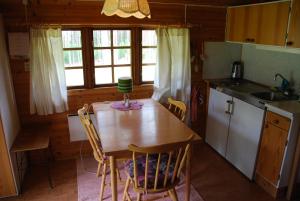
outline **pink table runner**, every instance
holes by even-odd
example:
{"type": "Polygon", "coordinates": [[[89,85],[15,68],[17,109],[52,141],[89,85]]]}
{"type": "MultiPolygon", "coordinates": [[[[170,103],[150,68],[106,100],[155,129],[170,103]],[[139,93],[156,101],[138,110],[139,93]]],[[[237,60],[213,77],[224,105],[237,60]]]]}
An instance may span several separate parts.
{"type": "Polygon", "coordinates": [[[130,101],[129,103],[129,107],[125,107],[124,102],[122,101],[118,101],[120,102],[115,102],[111,104],[111,107],[118,110],[123,111],[136,110],[140,110],[142,108],[143,104],[143,103],[136,101],[130,101]]]}

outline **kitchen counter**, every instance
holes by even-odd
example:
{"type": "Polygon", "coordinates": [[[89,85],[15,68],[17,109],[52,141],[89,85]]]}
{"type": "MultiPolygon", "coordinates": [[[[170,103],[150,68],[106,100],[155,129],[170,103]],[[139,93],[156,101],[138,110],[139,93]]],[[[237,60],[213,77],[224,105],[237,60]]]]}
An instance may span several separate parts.
{"type": "Polygon", "coordinates": [[[258,98],[252,95],[252,93],[271,91],[271,88],[248,80],[235,81],[231,79],[213,79],[207,81],[210,87],[215,89],[228,95],[232,96],[250,104],[265,110],[266,107],[275,112],[281,114],[290,118],[291,117],[299,113],[300,116],[300,104],[298,101],[294,100],[269,101],[258,98]]]}
{"type": "Polygon", "coordinates": [[[228,95],[232,96],[250,104],[265,110],[265,103],[267,103],[267,101],[262,100],[255,97],[251,95],[251,93],[268,91],[271,89],[270,88],[247,80],[240,80],[239,82],[231,80],[232,79],[215,79],[213,80],[207,80],[207,83],[208,81],[210,87],[215,89],[228,95]]]}
{"type": "Polygon", "coordinates": [[[278,102],[274,102],[265,104],[266,108],[271,111],[279,114],[286,117],[290,118],[290,119],[296,116],[300,116],[300,102],[298,101],[276,101],[278,102]]]}

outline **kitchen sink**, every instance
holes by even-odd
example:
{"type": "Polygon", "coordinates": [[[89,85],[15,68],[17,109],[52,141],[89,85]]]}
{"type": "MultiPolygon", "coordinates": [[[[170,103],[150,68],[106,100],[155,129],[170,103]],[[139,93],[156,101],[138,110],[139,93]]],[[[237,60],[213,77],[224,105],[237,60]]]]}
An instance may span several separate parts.
{"type": "Polygon", "coordinates": [[[276,101],[293,100],[297,100],[298,98],[299,97],[295,95],[289,96],[287,96],[280,92],[276,92],[269,91],[265,92],[259,92],[251,93],[251,95],[262,100],[269,101],[276,101]]]}

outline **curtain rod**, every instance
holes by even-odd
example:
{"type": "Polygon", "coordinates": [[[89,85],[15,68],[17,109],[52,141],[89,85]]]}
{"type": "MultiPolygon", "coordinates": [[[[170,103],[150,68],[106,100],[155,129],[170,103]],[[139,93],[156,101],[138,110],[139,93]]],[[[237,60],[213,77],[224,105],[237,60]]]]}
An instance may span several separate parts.
{"type": "MultiPolygon", "coordinates": [[[[177,5],[182,6],[197,7],[206,7],[221,8],[225,8],[228,6],[224,6],[212,5],[205,4],[199,5],[201,4],[184,3],[169,2],[165,2],[153,1],[155,2],[148,1],[149,4],[154,4],[169,5],[177,5]]],[[[76,1],[82,2],[89,1],[87,0],[78,0],[76,1]]],[[[103,2],[106,0],[99,0],[103,2]]]]}
{"type": "Polygon", "coordinates": [[[170,27],[179,28],[199,28],[203,27],[200,25],[188,24],[190,23],[184,24],[87,24],[85,25],[73,23],[50,23],[36,22],[32,22],[28,24],[24,23],[17,23],[14,25],[25,25],[23,26],[29,25],[30,27],[37,28],[56,28],[71,27],[69,28],[86,27],[97,28],[97,27],[101,28],[105,27],[112,28],[117,28],[119,27],[124,28],[128,27],[135,28],[166,28],[170,27]]]}
{"type": "Polygon", "coordinates": [[[149,4],[153,4],[168,5],[176,5],[180,6],[195,7],[204,7],[219,8],[226,8],[229,6],[225,6],[209,5],[206,4],[202,5],[195,4],[183,3],[174,3],[170,2],[172,3],[162,2],[150,2],[148,1],[149,4]]]}

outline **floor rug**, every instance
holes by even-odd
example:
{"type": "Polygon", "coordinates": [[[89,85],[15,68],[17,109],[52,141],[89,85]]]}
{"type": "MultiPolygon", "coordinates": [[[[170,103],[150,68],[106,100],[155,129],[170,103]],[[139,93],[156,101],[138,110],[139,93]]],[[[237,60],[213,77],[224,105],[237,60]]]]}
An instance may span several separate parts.
{"type": "MultiPolygon", "coordinates": [[[[99,197],[101,177],[99,178],[96,177],[97,163],[93,158],[86,158],[82,160],[77,159],[77,174],[78,196],[78,201],[98,201],[99,197]]],[[[143,196],[143,200],[158,198],[158,201],[170,201],[172,200],[168,197],[161,198],[164,196],[161,194],[157,194],[153,195],[147,195],[143,196]]],[[[192,185],[191,187],[191,197],[190,201],[204,201],[192,185]]],[[[185,188],[183,184],[180,184],[176,189],[178,196],[179,201],[184,201],[184,196],[185,188]]],[[[111,195],[110,187],[108,184],[105,189],[104,196],[104,201],[108,201],[112,200],[111,195]]],[[[124,188],[124,184],[118,182],[118,200],[122,200],[123,192],[124,188]]],[[[129,193],[132,200],[136,200],[136,195],[130,187],[129,193]]],[[[122,167],[118,166],[120,168],[120,172],[122,180],[125,181],[126,177],[122,167]]],[[[106,183],[109,184],[110,182],[110,174],[106,178],[106,183]]]]}

